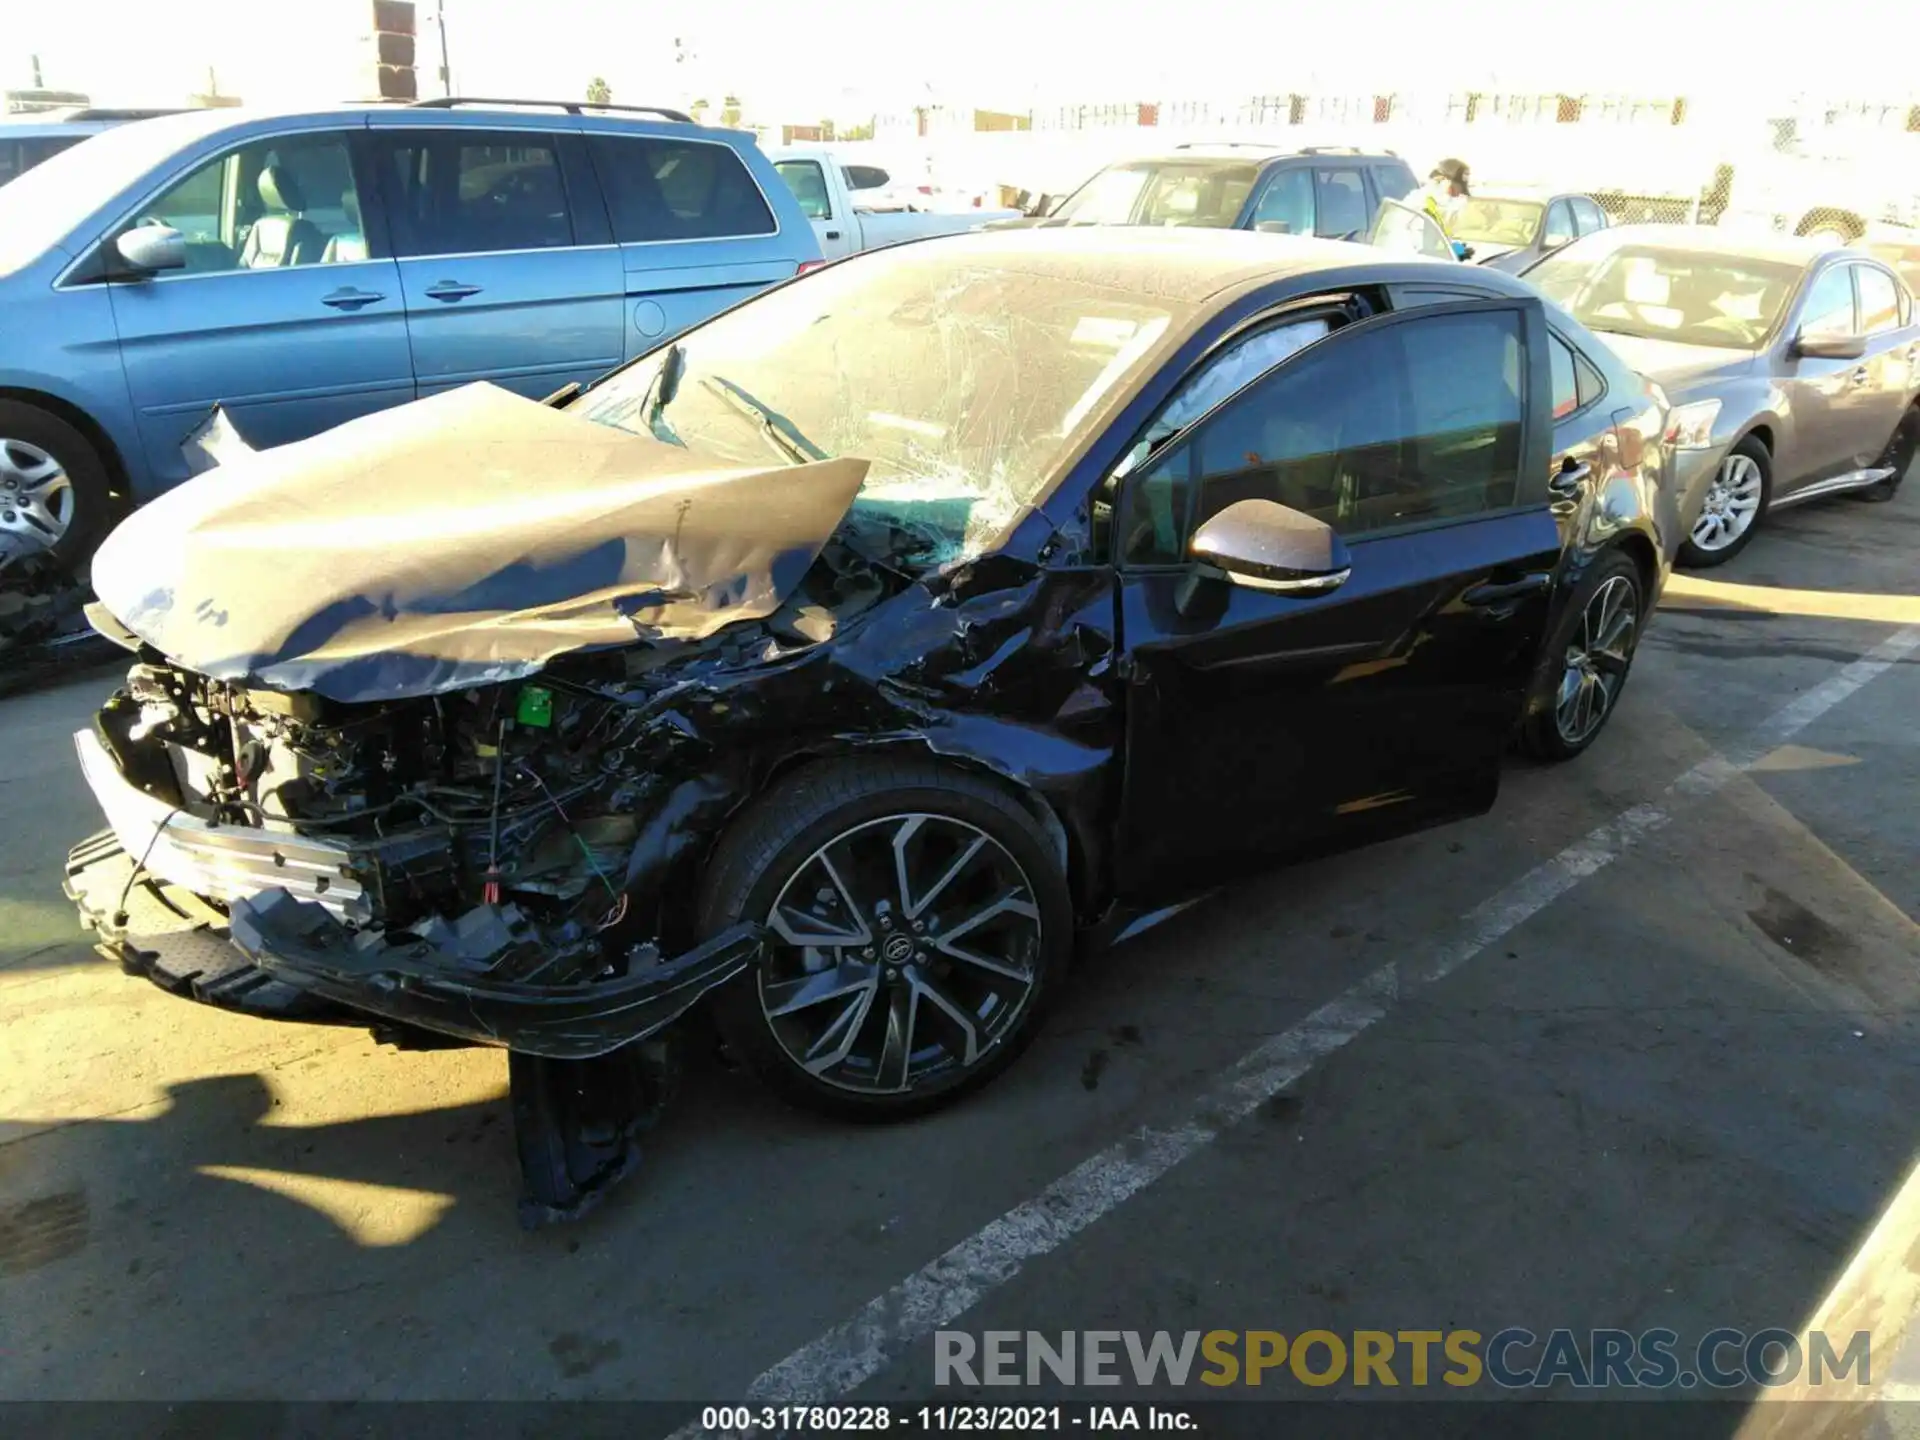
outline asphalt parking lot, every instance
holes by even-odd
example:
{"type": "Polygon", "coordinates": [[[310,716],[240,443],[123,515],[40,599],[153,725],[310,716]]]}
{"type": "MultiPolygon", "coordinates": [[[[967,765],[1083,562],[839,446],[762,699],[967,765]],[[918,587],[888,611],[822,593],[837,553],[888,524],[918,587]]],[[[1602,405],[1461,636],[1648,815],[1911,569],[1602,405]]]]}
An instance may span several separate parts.
{"type": "Polygon", "coordinates": [[[1920,733],[1920,492],[1883,506],[1841,501],[1785,513],[1729,567],[1677,584],[1642,649],[1623,709],[1592,753],[1563,769],[1514,765],[1492,816],[1267,877],[1195,909],[1086,968],[1023,1063],[962,1108],[900,1129],[844,1128],[785,1112],[741,1078],[699,1058],[641,1176],[581,1226],[520,1232],[503,1058],[488,1051],[398,1055],[355,1032],[265,1025],[173,1000],[92,956],[59,893],[59,860],[96,821],[67,743],[110,676],[0,702],[0,1395],[18,1398],[723,1399],[752,1393],[924,1398],[932,1385],[931,1329],[1574,1328],[1873,1326],[1877,1381],[1896,1386],[1920,1222],[1897,1206],[1920,1150],[1920,733]]]}

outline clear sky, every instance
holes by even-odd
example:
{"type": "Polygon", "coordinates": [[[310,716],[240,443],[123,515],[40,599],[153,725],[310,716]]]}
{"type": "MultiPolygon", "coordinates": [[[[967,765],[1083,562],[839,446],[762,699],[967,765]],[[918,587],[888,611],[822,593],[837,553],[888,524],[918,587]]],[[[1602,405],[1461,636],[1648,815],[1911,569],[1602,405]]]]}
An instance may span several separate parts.
{"type": "MultiPolygon", "coordinates": [[[[1556,6],[1545,0],[1352,0],[1311,4],[1204,0],[750,0],[689,2],[682,22],[662,18],[670,7],[629,0],[444,0],[456,87],[469,94],[580,95],[595,74],[608,79],[617,100],[674,102],[736,90],[760,117],[800,120],[939,102],[1014,109],[1034,104],[1276,92],[1299,87],[1364,91],[1426,84],[1597,93],[1619,90],[1698,94],[1728,89],[1920,95],[1920,0],[1855,0],[1840,9],[1776,0],[1614,0],[1556,6]],[[692,60],[674,63],[676,36],[692,60]]],[[[88,91],[100,103],[180,103],[214,68],[222,90],[259,102],[349,99],[353,46],[368,7],[348,0],[312,0],[273,9],[227,0],[0,0],[0,86],[25,86],[36,53],[47,85],[88,91]]],[[[433,94],[438,43],[431,0],[420,0],[422,88],[433,94]]]]}

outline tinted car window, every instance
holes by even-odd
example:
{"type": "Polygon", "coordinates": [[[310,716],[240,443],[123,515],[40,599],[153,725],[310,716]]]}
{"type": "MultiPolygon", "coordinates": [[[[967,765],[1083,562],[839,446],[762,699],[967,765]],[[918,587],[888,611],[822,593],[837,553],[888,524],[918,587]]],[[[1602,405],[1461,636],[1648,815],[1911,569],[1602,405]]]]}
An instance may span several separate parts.
{"type": "Polygon", "coordinates": [[[1800,328],[1802,334],[1819,337],[1846,336],[1856,333],[1853,289],[1850,266],[1839,265],[1828,268],[1815,282],[1802,309],[1800,328]]]}
{"type": "Polygon", "coordinates": [[[1402,200],[1416,189],[1417,185],[1412,171],[1403,165],[1385,165],[1374,167],[1372,171],[1376,189],[1383,199],[1402,200]]]}
{"type": "Polygon", "coordinates": [[[19,175],[88,137],[84,133],[67,136],[48,136],[9,141],[0,138],[0,186],[19,175]]]}
{"type": "Polygon", "coordinates": [[[1312,171],[1296,167],[1281,170],[1272,176],[1263,192],[1253,218],[1255,227],[1277,225],[1285,227],[1285,234],[1312,235],[1315,230],[1314,185],[1312,171]]]}
{"type": "Polygon", "coordinates": [[[1361,172],[1356,169],[1316,170],[1316,192],[1318,215],[1315,232],[1321,236],[1336,238],[1354,234],[1364,237],[1369,227],[1369,211],[1361,172]]]}
{"type": "Polygon", "coordinates": [[[1607,227],[1605,215],[1594,202],[1583,197],[1578,197],[1571,201],[1577,228],[1579,235],[1592,234],[1607,227]]]}
{"type": "Polygon", "coordinates": [[[777,225],[758,187],[736,152],[719,143],[594,135],[588,144],[612,214],[616,238],[622,243],[774,234],[777,225]]]}
{"type": "Polygon", "coordinates": [[[366,258],[357,188],[345,136],[324,133],[289,136],[255,142],[201,165],[140,207],[140,218],[155,218],[181,232],[185,241],[188,273],[215,273],[245,269],[294,267],[366,258]]]}
{"type": "Polygon", "coordinates": [[[1566,201],[1557,201],[1549,206],[1542,243],[1549,246],[1563,245],[1576,238],[1574,229],[1571,209],[1566,201]]]}
{"type": "Polygon", "coordinates": [[[478,132],[462,130],[395,135],[384,164],[392,186],[391,207],[397,252],[403,256],[473,253],[564,247],[575,241],[555,138],[532,132],[478,132]]]}
{"type": "Polygon", "coordinates": [[[878,167],[863,165],[848,165],[843,167],[843,174],[849,188],[857,190],[864,189],[884,188],[891,183],[890,172],[878,167]]]}
{"type": "Polygon", "coordinates": [[[818,162],[789,160],[777,162],[775,166],[777,172],[798,201],[804,215],[810,220],[832,218],[830,198],[825,182],[823,168],[818,162]]]}
{"type": "Polygon", "coordinates": [[[1569,345],[1557,336],[1552,336],[1550,347],[1550,365],[1553,389],[1552,396],[1552,413],[1556,420],[1572,414],[1581,404],[1577,361],[1575,353],[1569,345]]]}
{"type": "Polygon", "coordinates": [[[1899,328],[1900,322],[1900,305],[1896,283],[1888,273],[1866,266],[1856,266],[1862,332],[1875,334],[1899,328]]]}
{"type": "Polygon", "coordinates": [[[1177,561],[1179,553],[1162,554],[1151,512],[1163,505],[1187,516],[1183,536],[1232,503],[1255,498],[1273,500],[1321,519],[1349,537],[1407,524],[1476,514],[1513,505],[1518,491],[1524,365],[1518,315],[1496,311],[1420,318],[1331,338],[1247,388],[1155,460],[1128,488],[1127,534],[1131,560],[1177,561]]]}

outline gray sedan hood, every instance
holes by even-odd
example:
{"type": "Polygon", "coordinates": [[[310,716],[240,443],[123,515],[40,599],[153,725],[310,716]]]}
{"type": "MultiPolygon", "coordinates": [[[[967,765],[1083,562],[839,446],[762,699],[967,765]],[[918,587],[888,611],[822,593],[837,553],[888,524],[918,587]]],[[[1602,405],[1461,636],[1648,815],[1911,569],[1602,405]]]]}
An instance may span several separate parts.
{"type": "Polygon", "coordinates": [[[1739,349],[1693,345],[1597,331],[1605,343],[1634,370],[1675,392],[1711,379],[1745,374],[1752,370],[1758,358],[1754,352],[1739,349]]]}
{"type": "Polygon", "coordinates": [[[352,421],[310,440],[248,455],[187,482],[131,516],[100,546],[92,570],[98,599],[126,628],[179,665],[206,675],[352,702],[424,695],[523,677],[563,652],[653,640],[700,640],[730,624],[771,614],[798,583],[848,510],[869,466],[856,458],[743,470],[703,461],[686,450],[582,419],[482,383],[352,421]]]}

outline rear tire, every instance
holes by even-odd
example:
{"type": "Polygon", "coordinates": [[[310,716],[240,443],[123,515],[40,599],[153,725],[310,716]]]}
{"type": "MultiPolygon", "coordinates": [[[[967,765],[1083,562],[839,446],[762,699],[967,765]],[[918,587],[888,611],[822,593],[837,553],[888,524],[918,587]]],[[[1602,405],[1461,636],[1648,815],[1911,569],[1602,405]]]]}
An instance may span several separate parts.
{"type": "Polygon", "coordinates": [[[1615,548],[1600,555],[1565,611],[1548,647],[1549,667],[1521,733],[1522,750],[1535,758],[1555,762],[1573,759],[1593,744],[1619,705],[1645,619],[1646,587],[1639,567],[1630,556],[1615,548]]]}
{"type": "Polygon", "coordinates": [[[1071,954],[1073,918],[1066,878],[1046,833],[1018,801],[984,778],[917,759],[861,759],[812,764],[769,790],[725,834],[704,877],[698,917],[704,935],[750,918],[777,929],[765,962],[716,995],[714,1017],[728,1048],[782,1099],[801,1108],[859,1120],[901,1120],[945,1105],[986,1083],[1012,1063],[1037,1030],[1071,954]]]}
{"type": "Polygon", "coordinates": [[[101,455],[80,431],[60,417],[31,404],[0,399],[0,528],[50,554],[57,564],[74,568],[88,559],[112,520],[114,501],[109,473],[101,455]]]}

